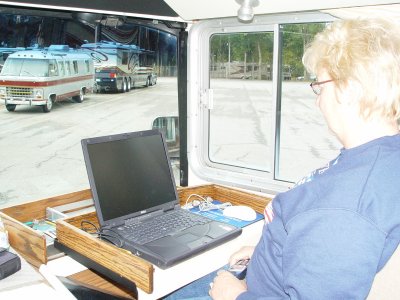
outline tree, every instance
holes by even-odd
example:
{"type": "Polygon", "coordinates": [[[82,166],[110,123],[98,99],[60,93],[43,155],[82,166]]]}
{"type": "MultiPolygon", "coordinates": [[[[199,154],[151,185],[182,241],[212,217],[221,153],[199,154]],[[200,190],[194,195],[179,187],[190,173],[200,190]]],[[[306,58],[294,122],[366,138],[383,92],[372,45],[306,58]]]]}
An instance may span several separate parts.
{"type": "MultiPolygon", "coordinates": [[[[225,76],[231,78],[231,64],[234,63],[242,68],[241,72],[247,79],[248,65],[251,65],[252,78],[263,79],[263,73],[268,80],[272,77],[271,70],[273,59],[273,50],[274,32],[254,32],[252,33],[226,33],[213,35],[210,39],[210,56],[211,68],[227,66],[225,76]],[[259,72],[254,72],[257,66],[259,72]]],[[[326,23],[305,23],[303,24],[285,24],[281,25],[282,40],[283,44],[282,61],[282,67],[286,73],[291,74],[284,77],[301,77],[309,79],[309,74],[307,74],[302,64],[302,57],[306,46],[314,37],[319,32],[325,28],[326,23]]]]}
{"type": "Polygon", "coordinates": [[[312,40],[317,33],[321,31],[326,27],[326,23],[305,23],[303,24],[286,24],[281,26],[281,31],[283,35],[283,65],[289,66],[292,72],[292,76],[299,77],[301,76],[305,79],[309,79],[309,75],[303,66],[302,61],[302,57],[306,47],[312,40]]]}

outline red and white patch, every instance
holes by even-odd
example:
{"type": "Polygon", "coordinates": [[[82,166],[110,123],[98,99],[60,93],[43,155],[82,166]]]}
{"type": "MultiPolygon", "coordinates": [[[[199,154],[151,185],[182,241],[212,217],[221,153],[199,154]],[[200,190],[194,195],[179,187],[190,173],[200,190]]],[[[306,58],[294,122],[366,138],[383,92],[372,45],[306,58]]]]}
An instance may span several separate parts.
{"type": "Polygon", "coordinates": [[[272,205],[272,201],[265,207],[264,212],[264,216],[266,224],[267,224],[271,223],[274,217],[274,213],[272,205]]]}

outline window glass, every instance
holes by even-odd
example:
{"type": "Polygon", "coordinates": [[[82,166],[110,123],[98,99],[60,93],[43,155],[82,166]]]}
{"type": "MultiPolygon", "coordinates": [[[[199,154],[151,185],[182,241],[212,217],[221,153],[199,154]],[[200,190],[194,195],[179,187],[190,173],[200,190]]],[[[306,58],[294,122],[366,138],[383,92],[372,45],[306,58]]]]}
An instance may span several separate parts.
{"type": "MultiPolygon", "coordinates": [[[[98,53],[97,57],[87,54],[93,61],[100,60],[105,62],[103,67],[104,73],[96,73],[89,61],[66,58],[61,52],[51,57],[64,62],[64,72],[75,79],[68,79],[68,84],[61,87],[59,83],[66,83],[51,77],[52,84],[32,82],[8,88],[0,83],[0,126],[4,134],[0,140],[0,157],[8,157],[0,162],[0,208],[83,190],[90,187],[81,148],[81,140],[85,138],[152,129],[153,121],[159,117],[172,117],[164,124],[168,138],[168,146],[174,154],[174,158],[179,158],[178,103],[177,80],[177,34],[182,30],[169,27],[164,21],[140,20],[130,17],[123,17],[118,24],[108,25],[107,15],[91,14],[87,12],[82,14],[76,11],[48,11],[42,8],[28,9],[22,6],[17,9],[3,6],[0,15],[0,68],[4,65],[1,75],[2,79],[7,76],[7,82],[23,82],[11,76],[54,76],[63,70],[61,63],[58,68],[56,60],[18,59],[11,59],[8,54],[39,46],[42,53],[51,45],[67,45],[74,53],[83,51],[82,45],[103,41],[113,44],[130,45],[142,49],[144,53],[132,55],[135,59],[125,56],[128,64],[123,65],[126,80],[125,89],[121,85],[122,81],[110,77],[110,71],[115,65],[117,53],[111,54],[98,53]],[[84,99],[81,103],[77,97],[73,99],[64,97],[76,94],[82,87],[75,78],[79,68],[80,73],[88,71],[98,80],[91,93],[91,88],[85,90],[84,99]],[[46,99],[50,96],[56,100],[52,105],[50,112],[43,113],[47,110],[42,104],[29,106],[29,101],[23,100],[26,104],[6,105],[3,96],[7,93],[14,99],[20,98],[27,99],[32,95],[46,99]],[[146,79],[137,81],[136,69],[141,67],[152,76],[151,86],[146,87],[146,79]],[[112,88],[100,91],[96,87],[102,84],[112,88]]],[[[176,181],[179,185],[179,160],[172,160],[176,181]]],[[[93,82],[90,76],[82,76],[84,80],[93,82]]]]}
{"type": "Polygon", "coordinates": [[[123,52],[122,55],[122,63],[123,65],[127,65],[128,63],[128,52],[123,52]]]}
{"type": "Polygon", "coordinates": [[[333,134],[329,132],[323,117],[315,103],[316,97],[309,85],[315,78],[315,74],[308,74],[302,64],[302,57],[306,46],[316,34],[324,29],[327,23],[309,23],[305,24],[289,24],[281,25],[282,41],[282,76],[283,74],[280,120],[280,134],[277,139],[276,179],[295,182],[299,180],[309,172],[324,165],[338,154],[339,144],[333,134]]]}
{"type": "Polygon", "coordinates": [[[60,75],[64,76],[65,75],[64,62],[60,61],[58,61],[58,66],[60,71],[60,75]]]}
{"type": "MultiPolygon", "coordinates": [[[[36,59],[14,58],[8,58],[5,63],[1,71],[1,75],[10,76],[45,77],[49,76],[49,72],[50,68],[49,65],[49,60],[36,59]]],[[[55,72],[56,69],[54,65],[55,61],[52,61],[52,68],[55,72]]]]}
{"type": "Polygon", "coordinates": [[[57,76],[59,75],[58,70],[57,64],[55,60],[49,60],[48,65],[49,75],[50,77],[57,76]]]}
{"type": "Polygon", "coordinates": [[[271,171],[271,165],[268,154],[273,144],[271,137],[272,90],[273,32],[261,32],[259,33],[244,33],[214,34],[210,40],[210,92],[208,96],[213,98],[213,106],[210,110],[209,119],[210,134],[209,139],[209,158],[211,162],[265,171],[271,171]]]}
{"type": "Polygon", "coordinates": [[[78,72],[78,62],[77,61],[73,61],[73,69],[75,74],[79,73],[78,72]]]}
{"type": "Polygon", "coordinates": [[[69,61],[65,61],[65,69],[66,75],[70,75],[71,74],[70,63],[69,61]]]}
{"type": "Polygon", "coordinates": [[[86,72],[90,72],[90,66],[89,61],[85,60],[86,72]]]}

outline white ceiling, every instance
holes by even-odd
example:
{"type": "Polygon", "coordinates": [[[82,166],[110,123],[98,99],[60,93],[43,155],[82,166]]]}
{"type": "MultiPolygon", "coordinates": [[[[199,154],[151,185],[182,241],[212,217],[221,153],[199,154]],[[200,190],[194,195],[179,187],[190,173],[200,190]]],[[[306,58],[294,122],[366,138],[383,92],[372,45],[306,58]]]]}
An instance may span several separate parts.
{"type": "MultiPolygon", "coordinates": [[[[398,8],[400,1],[370,0],[280,0],[259,0],[259,5],[253,9],[255,14],[268,14],[288,12],[303,11],[327,10],[331,13],[341,16],[369,15],[373,15],[377,14],[382,16],[382,13],[399,16],[400,11],[398,8]],[[377,8],[376,5],[384,5],[386,6],[377,8]],[[397,4],[388,6],[385,4],[397,4]],[[353,8],[341,10],[343,8],[349,8],[353,8]]],[[[234,0],[164,0],[183,20],[190,21],[202,19],[229,17],[236,16],[240,5],[234,0]]]]}
{"type": "Polygon", "coordinates": [[[394,18],[400,19],[400,4],[395,4],[383,5],[363,7],[344,8],[338,9],[328,10],[324,11],[340,18],[352,18],[360,16],[361,17],[378,17],[391,18],[396,19],[394,18]]]}

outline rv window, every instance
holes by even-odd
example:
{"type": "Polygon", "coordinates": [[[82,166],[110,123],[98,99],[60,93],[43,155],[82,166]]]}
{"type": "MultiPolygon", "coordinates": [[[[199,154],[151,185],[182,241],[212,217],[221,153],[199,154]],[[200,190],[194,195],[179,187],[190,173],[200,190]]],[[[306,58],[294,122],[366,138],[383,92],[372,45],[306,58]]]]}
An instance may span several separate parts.
{"type": "Polygon", "coordinates": [[[64,62],[60,61],[58,61],[58,65],[61,77],[62,76],[63,76],[65,75],[64,62]]]}
{"type": "Polygon", "coordinates": [[[213,107],[210,111],[209,158],[212,162],[258,170],[267,171],[271,169],[270,162],[266,154],[273,143],[269,139],[271,128],[272,98],[272,82],[273,32],[261,32],[259,33],[246,33],[214,34],[210,40],[210,88],[213,92],[213,107]]]}
{"type": "Polygon", "coordinates": [[[127,65],[128,63],[128,52],[122,52],[122,63],[123,65],[127,65]]]}
{"type": "Polygon", "coordinates": [[[85,60],[86,72],[89,73],[90,71],[90,65],[88,60],[85,60]]]}
{"type": "Polygon", "coordinates": [[[73,61],[73,66],[74,74],[78,74],[78,62],[77,61],[73,61]]]}
{"type": "Polygon", "coordinates": [[[56,61],[54,60],[49,60],[48,66],[49,74],[50,77],[57,76],[59,75],[56,61]]]}
{"type": "Polygon", "coordinates": [[[70,62],[69,61],[65,61],[65,71],[67,76],[71,74],[70,66],[70,62]]]}
{"type": "Polygon", "coordinates": [[[334,157],[338,149],[334,138],[327,139],[326,126],[318,109],[315,105],[315,96],[310,89],[309,84],[314,75],[306,73],[302,65],[302,56],[306,45],[327,23],[333,20],[332,16],[318,13],[268,16],[258,18],[256,22],[245,25],[232,18],[220,21],[212,20],[193,25],[190,37],[191,45],[198,43],[198,51],[195,46],[190,51],[190,101],[200,103],[197,107],[193,105],[189,108],[193,116],[199,115],[199,121],[195,117],[190,124],[198,129],[191,142],[192,155],[196,155],[199,165],[194,167],[196,174],[207,180],[229,184],[233,180],[237,186],[273,192],[286,190],[304,174],[326,162],[329,157],[334,157]]]}
{"type": "Polygon", "coordinates": [[[306,45],[328,23],[305,23],[303,24],[284,24],[279,26],[281,39],[279,66],[279,81],[274,83],[273,64],[274,32],[256,32],[213,34],[210,39],[209,73],[212,107],[209,111],[209,141],[208,156],[211,163],[271,173],[271,179],[294,182],[310,170],[317,168],[334,156],[339,146],[334,137],[328,133],[322,116],[315,105],[315,96],[309,87],[309,82],[316,77],[303,70],[302,57],[306,45]],[[274,100],[273,88],[275,84],[281,87],[274,100]],[[275,100],[277,110],[276,119],[272,116],[275,100]],[[270,153],[276,153],[273,160],[270,153]],[[274,128],[276,134],[270,135],[274,128]]]}
{"type": "Polygon", "coordinates": [[[316,33],[324,29],[327,23],[311,23],[307,24],[285,24],[280,26],[282,41],[282,76],[284,80],[282,82],[281,109],[280,114],[279,134],[276,141],[277,145],[277,155],[275,173],[277,179],[289,181],[297,181],[308,172],[321,166],[338,154],[339,145],[333,135],[329,133],[322,116],[315,104],[315,95],[310,88],[309,83],[316,77],[312,74],[308,74],[303,67],[302,62],[302,58],[305,46],[312,40],[316,33]]]}
{"type": "Polygon", "coordinates": [[[85,61],[79,60],[77,61],[78,65],[78,74],[79,72],[81,73],[85,71],[86,70],[86,66],[84,62],[85,61]]]}

